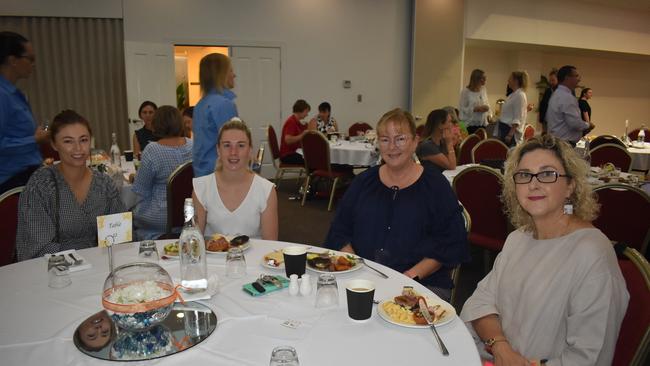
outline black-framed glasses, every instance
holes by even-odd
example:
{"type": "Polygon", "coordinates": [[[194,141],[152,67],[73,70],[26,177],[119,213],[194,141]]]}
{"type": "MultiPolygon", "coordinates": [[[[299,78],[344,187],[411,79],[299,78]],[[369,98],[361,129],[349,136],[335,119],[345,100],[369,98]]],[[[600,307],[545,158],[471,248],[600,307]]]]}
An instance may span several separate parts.
{"type": "Polygon", "coordinates": [[[527,184],[531,182],[534,176],[540,183],[553,183],[557,181],[558,177],[570,177],[569,175],[561,174],[555,171],[542,171],[534,174],[527,172],[517,172],[513,175],[513,179],[516,184],[527,184]]]}

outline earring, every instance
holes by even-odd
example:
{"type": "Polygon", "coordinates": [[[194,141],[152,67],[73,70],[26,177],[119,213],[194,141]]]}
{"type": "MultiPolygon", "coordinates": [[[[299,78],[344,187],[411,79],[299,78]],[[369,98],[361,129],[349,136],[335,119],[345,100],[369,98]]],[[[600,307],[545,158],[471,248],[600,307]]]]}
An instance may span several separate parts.
{"type": "Polygon", "coordinates": [[[572,215],[574,210],[574,207],[571,201],[567,198],[563,207],[563,213],[566,215],[572,215]]]}

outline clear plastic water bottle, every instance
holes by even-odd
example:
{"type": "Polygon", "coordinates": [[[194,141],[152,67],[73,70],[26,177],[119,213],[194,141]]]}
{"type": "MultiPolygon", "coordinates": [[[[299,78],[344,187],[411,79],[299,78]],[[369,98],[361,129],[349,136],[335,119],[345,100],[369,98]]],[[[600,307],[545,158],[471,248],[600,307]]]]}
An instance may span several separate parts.
{"type": "Polygon", "coordinates": [[[193,202],[191,198],[186,198],[184,204],[184,226],[179,241],[179,245],[181,272],[181,284],[183,291],[191,293],[201,292],[207,290],[208,284],[206,253],[205,241],[202,234],[199,230],[195,223],[193,202]]]}
{"type": "Polygon", "coordinates": [[[111,163],[119,167],[121,167],[121,152],[119,147],[117,143],[117,137],[115,132],[113,132],[112,135],[112,144],[110,149],[111,163]]]}
{"type": "Polygon", "coordinates": [[[642,125],[637,137],[637,141],[639,144],[643,144],[645,140],[645,125],[642,125]]]}

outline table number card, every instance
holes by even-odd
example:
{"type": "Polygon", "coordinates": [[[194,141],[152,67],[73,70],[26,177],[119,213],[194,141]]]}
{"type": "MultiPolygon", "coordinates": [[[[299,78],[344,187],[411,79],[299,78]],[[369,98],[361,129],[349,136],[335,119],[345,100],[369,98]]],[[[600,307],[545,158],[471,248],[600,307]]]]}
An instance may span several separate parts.
{"type": "Polygon", "coordinates": [[[99,247],[107,247],[116,244],[128,242],[132,241],[132,212],[125,212],[116,214],[101,216],[97,216],[98,242],[99,247]]]}

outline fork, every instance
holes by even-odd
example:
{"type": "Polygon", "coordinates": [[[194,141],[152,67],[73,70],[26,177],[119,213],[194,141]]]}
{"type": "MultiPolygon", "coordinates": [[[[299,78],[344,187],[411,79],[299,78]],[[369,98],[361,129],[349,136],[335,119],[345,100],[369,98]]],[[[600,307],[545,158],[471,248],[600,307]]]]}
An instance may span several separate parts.
{"type": "Polygon", "coordinates": [[[377,269],[368,265],[365,260],[365,259],[361,257],[357,257],[366,267],[374,271],[384,278],[387,279],[390,277],[377,269]]]}
{"type": "Polygon", "coordinates": [[[76,257],[75,257],[73,253],[68,253],[69,257],[74,261],[74,265],[78,265],[82,264],[83,260],[76,257]]]}

